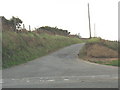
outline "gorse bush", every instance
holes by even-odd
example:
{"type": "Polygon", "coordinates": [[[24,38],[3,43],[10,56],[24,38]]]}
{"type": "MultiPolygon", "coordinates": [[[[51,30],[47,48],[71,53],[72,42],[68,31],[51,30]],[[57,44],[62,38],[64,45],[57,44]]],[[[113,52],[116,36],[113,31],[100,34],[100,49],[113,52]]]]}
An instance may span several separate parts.
{"type": "Polygon", "coordinates": [[[37,31],[41,31],[48,32],[52,34],[59,35],[67,36],[71,33],[67,31],[69,30],[58,29],[60,28],[47,26],[43,26],[39,28],[38,27],[37,31]]]}
{"type": "Polygon", "coordinates": [[[2,59],[3,59],[2,63],[2,67],[5,68],[10,67],[14,65],[16,65],[27,62],[34,59],[47,54],[53,51],[58,49],[69,45],[78,43],[83,42],[80,39],[76,38],[71,38],[63,36],[55,35],[49,35],[45,33],[41,34],[38,34],[34,32],[20,33],[12,32],[6,31],[8,32],[3,32],[2,39],[3,37],[2,44],[2,50],[3,48],[2,55],[2,59]]]}

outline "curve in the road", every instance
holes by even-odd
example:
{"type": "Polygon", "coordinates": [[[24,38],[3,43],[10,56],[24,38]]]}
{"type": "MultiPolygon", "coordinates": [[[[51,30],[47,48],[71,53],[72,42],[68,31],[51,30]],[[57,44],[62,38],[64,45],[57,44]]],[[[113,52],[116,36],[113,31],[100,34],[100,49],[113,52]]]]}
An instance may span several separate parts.
{"type": "MultiPolygon", "coordinates": [[[[48,55],[37,59],[24,64],[7,69],[4,69],[2,74],[3,78],[3,87],[27,87],[24,85],[28,85],[28,87],[33,87],[36,85],[37,88],[40,83],[40,85],[39,87],[44,87],[43,82],[51,82],[51,83],[55,82],[57,84],[58,82],[61,84],[55,87],[66,87],[62,84],[67,82],[69,82],[68,86],[72,84],[70,83],[73,83],[73,87],[79,87],[79,84],[83,82],[87,84],[89,82],[95,82],[99,84],[95,85],[89,85],[85,87],[102,87],[100,81],[102,81],[106,82],[106,84],[104,83],[103,87],[117,87],[118,72],[118,68],[116,67],[109,66],[103,65],[86,63],[85,61],[78,59],[78,57],[77,55],[84,44],[77,44],[66,47],[48,55]],[[110,83],[109,85],[107,84],[110,83]],[[113,82],[114,80],[114,84],[113,82]],[[77,84],[74,84],[75,83],[77,84]]],[[[55,84],[49,85],[47,83],[48,87],[54,87],[55,84]]],[[[72,87],[71,85],[70,87],[72,87]]]]}

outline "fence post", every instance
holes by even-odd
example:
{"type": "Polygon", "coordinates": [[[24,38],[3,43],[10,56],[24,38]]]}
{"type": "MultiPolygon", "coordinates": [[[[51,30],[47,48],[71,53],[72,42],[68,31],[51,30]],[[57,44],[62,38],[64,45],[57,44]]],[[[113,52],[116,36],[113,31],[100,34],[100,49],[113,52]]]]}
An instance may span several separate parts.
{"type": "Polygon", "coordinates": [[[31,31],[31,26],[29,24],[29,31],[31,31]]]}

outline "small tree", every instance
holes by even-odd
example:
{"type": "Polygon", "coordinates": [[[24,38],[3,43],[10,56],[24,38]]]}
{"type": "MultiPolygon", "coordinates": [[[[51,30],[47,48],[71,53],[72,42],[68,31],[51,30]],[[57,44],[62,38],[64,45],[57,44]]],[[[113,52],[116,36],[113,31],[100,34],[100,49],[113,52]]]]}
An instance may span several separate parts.
{"type": "Polygon", "coordinates": [[[14,28],[14,31],[17,31],[15,30],[20,28],[22,23],[23,23],[22,20],[13,16],[10,20],[10,23],[13,24],[14,28]]]}

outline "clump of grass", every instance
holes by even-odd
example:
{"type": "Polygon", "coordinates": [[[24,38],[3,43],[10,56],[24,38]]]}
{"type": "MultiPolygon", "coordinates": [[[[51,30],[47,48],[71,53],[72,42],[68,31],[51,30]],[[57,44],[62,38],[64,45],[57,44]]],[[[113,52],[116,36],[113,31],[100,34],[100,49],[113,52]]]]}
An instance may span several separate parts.
{"type": "Polygon", "coordinates": [[[94,61],[89,61],[92,62],[105,65],[118,66],[120,67],[120,60],[116,60],[108,61],[101,61],[98,60],[94,61]]]}
{"type": "Polygon", "coordinates": [[[39,34],[38,34],[34,32],[19,33],[13,32],[9,32],[9,31],[7,32],[3,32],[2,39],[3,37],[2,44],[2,67],[5,68],[6,68],[16,65],[28,62],[29,61],[42,56],[54,51],[58,49],[72,44],[80,43],[83,41],[77,38],[71,38],[63,36],[55,35],[49,35],[45,33],[39,34]]]}
{"type": "Polygon", "coordinates": [[[120,67],[120,60],[112,60],[114,61],[107,62],[106,66],[107,65],[118,66],[120,67]]]}
{"type": "Polygon", "coordinates": [[[101,38],[92,38],[90,39],[89,39],[85,42],[88,43],[95,43],[100,42],[101,38]]]}

